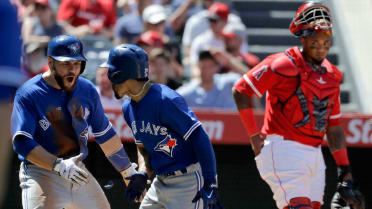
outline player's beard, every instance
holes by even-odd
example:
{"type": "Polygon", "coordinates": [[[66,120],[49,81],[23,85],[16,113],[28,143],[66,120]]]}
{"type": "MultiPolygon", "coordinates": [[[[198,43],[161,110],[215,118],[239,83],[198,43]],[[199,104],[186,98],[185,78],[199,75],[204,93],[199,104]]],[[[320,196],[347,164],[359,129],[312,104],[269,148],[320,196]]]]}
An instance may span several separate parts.
{"type": "MultiPolygon", "coordinates": [[[[75,83],[70,87],[67,87],[64,82],[64,77],[60,75],[56,70],[54,66],[53,67],[54,73],[54,77],[57,83],[61,88],[63,90],[67,91],[71,91],[75,88],[76,82],[77,79],[73,78],[71,79],[75,79],[75,81],[71,80],[73,81],[70,81],[75,83]]],[[[74,76],[75,77],[74,75],[66,75],[68,76],[64,76],[66,77],[70,76],[74,76]]]]}

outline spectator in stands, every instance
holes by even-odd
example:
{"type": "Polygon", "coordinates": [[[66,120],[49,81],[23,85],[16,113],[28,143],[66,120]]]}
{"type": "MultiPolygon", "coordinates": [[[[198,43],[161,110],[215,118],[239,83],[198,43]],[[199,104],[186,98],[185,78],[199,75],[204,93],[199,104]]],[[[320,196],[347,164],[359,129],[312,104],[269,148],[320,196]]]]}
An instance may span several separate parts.
{"type": "Polygon", "coordinates": [[[152,4],[144,9],[142,17],[143,17],[144,27],[143,25],[144,32],[151,30],[157,31],[158,33],[162,34],[164,42],[168,42],[174,38],[174,32],[169,23],[167,20],[167,16],[165,12],[165,8],[161,5],[157,4],[152,4]]]}
{"type": "MultiPolygon", "coordinates": [[[[182,40],[184,59],[184,64],[189,65],[190,50],[192,42],[194,41],[196,37],[210,28],[210,24],[208,20],[209,15],[208,8],[209,8],[214,4],[214,0],[203,0],[203,6],[204,10],[201,11],[190,17],[186,22],[186,23],[183,35],[182,40]]],[[[235,24],[243,24],[240,18],[240,17],[233,13],[229,13],[227,19],[228,23],[235,24]]],[[[246,43],[243,44],[245,44],[244,48],[247,49],[247,47],[246,43]]]]}
{"type": "Polygon", "coordinates": [[[17,8],[18,15],[18,19],[21,23],[27,17],[33,16],[34,9],[34,5],[33,4],[34,0],[10,0],[12,4],[14,4],[17,8]]]}
{"type": "Polygon", "coordinates": [[[164,48],[164,43],[162,35],[158,32],[153,30],[151,30],[144,33],[140,36],[136,42],[136,44],[140,46],[142,48],[149,54],[150,54],[153,48],[164,48]]]}
{"type": "Polygon", "coordinates": [[[29,79],[40,73],[46,72],[49,69],[47,61],[46,52],[46,48],[39,42],[30,42],[25,44],[24,49],[25,54],[22,58],[22,62],[23,68],[29,79]]]}
{"type": "Polygon", "coordinates": [[[100,97],[101,102],[104,109],[121,109],[123,103],[125,99],[126,98],[118,99],[114,98],[114,93],[112,89],[111,83],[108,78],[107,73],[108,73],[108,69],[105,65],[104,63],[97,68],[96,75],[96,88],[100,97]]]}
{"type": "Polygon", "coordinates": [[[224,49],[224,46],[222,33],[223,29],[227,23],[228,16],[230,12],[228,6],[222,3],[216,2],[208,9],[208,16],[207,16],[209,23],[209,28],[205,32],[198,35],[192,43],[190,51],[190,57],[191,65],[193,66],[197,64],[200,51],[207,50],[211,48],[215,48],[224,49]]]}
{"type": "Polygon", "coordinates": [[[50,40],[54,37],[60,35],[64,33],[62,26],[56,22],[56,16],[54,10],[50,6],[48,0],[34,0],[33,7],[34,5],[34,12],[35,16],[25,18],[22,27],[22,35],[24,43],[39,43],[41,46],[46,47],[50,40]]]}
{"type": "MultiPolygon", "coordinates": [[[[169,21],[175,33],[181,32],[184,26],[187,19],[198,12],[202,10],[198,3],[197,5],[197,0],[174,0],[169,2],[168,10],[166,6],[165,7],[169,14],[169,21]]],[[[207,2],[209,1],[205,1],[203,2],[207,2]]]]}
{"type": "Polygon", "coordinates": [[[201,72],[200,79],[196,78],[193,79],[188,83],[180,87],[177,91],[179,93],[184,97],[189,106],[193,108],[210,109],[236,110],[232,96],[231,90],[235,83],[241,76],[235,73],[218,74],[220,68],[217,61],[213,55],[208,51],[201,51],[199,57],[198,66],[201,72]]]}
{"type": "Polygon", "coordinates": [[[108,38],[112,38],[113,34],[113,29],[116,22],[117,16],[114,1],[110,0],[62,0],[58,12],[57,19],[63,26],[69,35],[70,34],[79,37],[83,37],[89,35],[102,35],[108,38]]]}
{"type": "Polygon", "coordinates": [[[182,80],[181,78],[177,78],[173,68],[171,64],[171,57],[169,53],[163,49],[159,48],[154,48],[149,54],[149,76],[150,80],[156,83],[158,83],[166,85],[172,89],[174,90],[181,86],[182,84],[182,80]]]}
{"type": "Polygon", "coordinates": [[[224,41],[225,48],[228,53],[237,58],[241,62],[245,65],[250,68],[252,68],[260,62],[259,58],[253,54],[246,52],[242,52],[241,48],[243,43],[246,39],[246,29],[243,25],[235,24],[228,24],[224,29],[223,31],[224,41]]]}
{"type": "Polygon", "coordinates": [[[150,0],[117,0],[117,7],[120,8],[123,14],[118,20],[115,25],[114,30],[114,45],[125,43],[134,43],[136,41],[143,31],[143,21],[142,19],[143,9],[151,4],[153,2],[150,0]]]}
{"type": "Polygon", "coordinates": [[[171,53],[171,47],[166,47],[162,36],[156,31],[148,31],[144,33],[140,36],[140,37],[136,42],[136,44],[140,46],[142,48],[150,55],[153,49],[159,48],[164,50],[167,51],[167,54],[170,54],[170,63],[172,71],[171,71],[174,78],[177,78],[178,80],[182,80],[184,75],[183,66],[176,60],[175,53],[171,53]]]}

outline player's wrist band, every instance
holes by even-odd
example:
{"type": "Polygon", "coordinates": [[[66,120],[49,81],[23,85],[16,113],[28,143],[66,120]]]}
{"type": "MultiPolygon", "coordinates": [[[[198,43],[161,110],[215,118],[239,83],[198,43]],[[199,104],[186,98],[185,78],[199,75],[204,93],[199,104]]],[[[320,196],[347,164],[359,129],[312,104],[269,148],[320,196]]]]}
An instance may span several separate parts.
{"type": "Polygon", "coordinates": [[[350,163],[348,157],[346,148],[342,148],[342,149],[337,150],[333,152],[332,153],[333,157],[335,160],[337,166],[346,166],[350,165],[350,163]]]}
{"type": "Polygon", "coordinates": [[[252,136],[259,133],[258,127],[257,127],[253,111],[252,107],[247,109],[243,109],[239,110],[239,114],[242,121],[249,135],[252,136]]]}
{"type": "Polygon", "coordinates": [[[128,168],[131,164],[131,163],[127,155],[127,154],[124,149],[123,145],[122,144],[118,151],[117,151],[113,153],[109,156],[107,156],[107,158],[115,168],[116,170],[120,172],[128,168]]]}

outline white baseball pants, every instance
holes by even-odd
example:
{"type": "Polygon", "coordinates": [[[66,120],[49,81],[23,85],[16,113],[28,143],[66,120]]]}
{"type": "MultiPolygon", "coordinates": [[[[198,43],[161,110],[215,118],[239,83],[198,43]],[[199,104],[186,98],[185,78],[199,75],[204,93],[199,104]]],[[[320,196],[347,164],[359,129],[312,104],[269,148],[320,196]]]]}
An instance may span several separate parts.
{"type": "Polygon", "coordinates": [[[255,157],[256,163],[261,177],[270,187],[273,193],[273,197],[276,202],[278,208],[282,209],[289,204],[290,199],[297,197],[307,197],[311,199],[311,201],[317,201],[323,204],[323,198],[325,183],[325,165],[321,149],[320,147],[314,147],[302,144],[298,142],[290,140],[284,140],[282,136],[276,135],[268,135],[260,154],[255,157]]]}

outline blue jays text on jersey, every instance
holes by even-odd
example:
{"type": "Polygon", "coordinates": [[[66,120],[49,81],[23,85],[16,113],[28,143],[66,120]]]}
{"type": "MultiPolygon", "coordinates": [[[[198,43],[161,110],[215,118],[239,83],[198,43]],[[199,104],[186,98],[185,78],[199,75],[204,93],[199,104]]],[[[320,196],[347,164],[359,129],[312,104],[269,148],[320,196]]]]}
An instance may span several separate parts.
{"type": "Polygon", "coordinates": [[[151,158],[151,164],[156,174],[160,175],[173,171],[185,168],[189,165],[197,162],[197,158],[191,144],[188,140],[193,131],[201,125],[200,122],[181,96],[164,85],[157,84],[153,84],[147,94],[137,103],[131,100],[126,100],[123,106],[124,117],[127,123],[130,124],[136,143],[142,143],[150,154],[151,158]]]}
{"type": "MultiPolygon", "coordinates": [[[[23,135],[36,142],[49,152],[53,154],[57,153],[58,149],[55,143],[55,134],[52,126],[46,117],[47,113],[50,108],[57,108],[61,110],[63,114],[64,121],[68,123],[73,124],[76,131],[76,140],[79,140],[80,152],[83,152],[85,157],[87,156],[87,135],[88,125],[90,126],[94,137],[98,143],[102,143],[113,137],[116,133],[105,115],[96,90],[93,84],[89,81],[83,78],[78,78],[75,88],[71,93],[51,87],[43,78],[41,74],[39,74],[22,85],[16,94],[14,101],[14,106],[11,121],[13,141],[17,135],[23,135]],[[77,122],[72,120],[71,109],[71,104],[76,104],[83,107],[84,116],[82,120],[77,122]]],[[[19,158],[24,161],[26,156],[19,155],[19,158]]]]}

